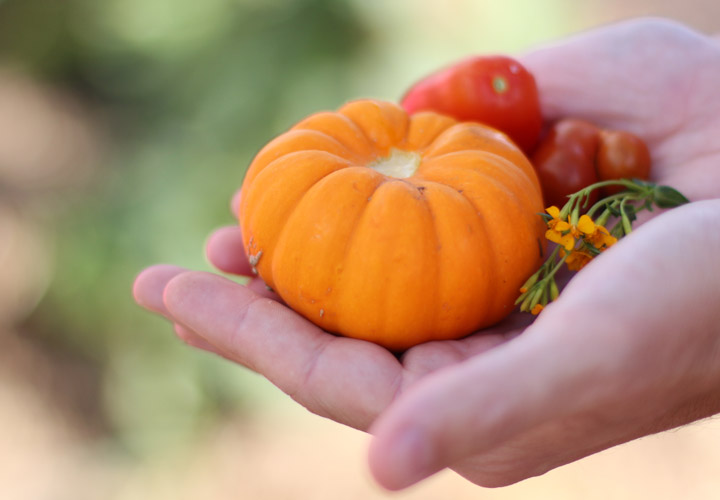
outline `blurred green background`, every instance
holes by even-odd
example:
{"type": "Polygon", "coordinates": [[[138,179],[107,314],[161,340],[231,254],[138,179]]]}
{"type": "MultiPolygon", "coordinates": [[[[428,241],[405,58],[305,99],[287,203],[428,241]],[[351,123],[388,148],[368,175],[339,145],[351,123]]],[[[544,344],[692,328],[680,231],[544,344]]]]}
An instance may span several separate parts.
{"type": "MultiPolygon", "coordinates": [[[[0,401],[0,420],[10,446],[0,452],[0,464],[13,464],[22,478],[24,456],[37,472],[40,455],[50,462],[33,487],[5,478],[17,496],[2,498],[115,498],[103,488],[117,482],[117,469],[151,466],[171,457],[188,456],[225,422],[256,422],[281,396],[255,375],[179,343],[166,323],[142,311],[130,300],[132,279],[143,267],[160,261],[210,271],[203,254],[204,239],[216,227],[233,223],[228,204],[256,150],[309,112],[334,108],[354,97],[397,99],[414,80],[450,61],[479,52],[515,53],[579,30],[625,17],[649,14],[670,16],[706,32],[720,32],[720,9],[716,1],[666,2],[574,1],[371,0],[0,0],[0,401]],[[80,496],[76,483],[52,480],[58,461],[80,457],[81,470],[92,463],[97,485],[80,496]],[[56,493],[44,497],[45,486],[56,493]],[[61,443],[54,452],[48,443],[61,443]]],[[[164,498],[157,490],[139,487],[121,498],[164,498]]],[[[241,498],[267,498],[259,492],[241,498]]]]}

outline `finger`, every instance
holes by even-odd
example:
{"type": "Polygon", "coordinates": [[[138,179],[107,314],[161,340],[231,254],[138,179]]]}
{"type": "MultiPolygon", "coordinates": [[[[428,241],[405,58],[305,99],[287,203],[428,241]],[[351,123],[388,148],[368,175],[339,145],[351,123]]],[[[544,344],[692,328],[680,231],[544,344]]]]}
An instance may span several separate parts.
{"type": "Polygon", "coordinates": [[[714,391],[670,407],[667,411],[657,412],[649,422],[644,415],[628,416],[623,411],[614,415],[606,408],[604,412],[591,412],[545,423],[513,438],[485,454],[477,455],[452,466],[457,473],[480,485],[487,487],[507,486],[529,478],[543,474],[553,469],[609,448],[650,434],[667,430],[717,414],[720,410],[720,396],[714,391]]]}
{"type": "Polygon", "coordinates": [[[237,190],[234,194],[231,200],[231,204],[230,206],[232,215],[236,218],[238,218],[239,212],[240,202],[241,190],[237,190]]]}
{"type": "Polygon", "coordinates": [[[229,280],[209,273],[190,272],[177,275],[165,288],[164,303],[171,316],[234,360],[262,374],[281,389],[313,412],[357,428],[365,429],[393,398],[401,377],[400,365],[392,354],[377,345],[352,339],[339,338],[327,333],[275,301],[260,297],[252,291],[229,280]]]}
{"type": "Polygon", "coordinates": [[[187,271],[183,268],[170,265],[156,265],[146,269],[139,274],[134,282],[133,291],[134,298],[138,304],[151,311],[159,314],[174,323],[174,330],[177,336],[188,345],[223,356],[221,352],[211,344],[186,327],[177,323],[165,306],[163,299],[165,287],[175,277],[187,271]]]}
{"type": "Polygon", "coordinates": [[[245,251],[240,227],[234,226],[219,228],[209,238],[206,245],[206,255],[211,264],[221,271],[236,275],[249,276],[253,274],[252,267],[248,261],[245,251]]]}
{"type": "Polygon", "coordinates": [[[177,266],[161,264],[149,267],[141,272],[136,278],[133,285],[133,295],[136,302],[141,306],[153,312],[169,317],[169,313],[166,308],[163,301],[163,292],[166,285],[171,279],[187,270],[177,266]]]}
{"type": "Polygon", "coordinates": [[[409,389],[388,412],[378,420],[371,430],[375,436],[370,449],[370,464],[373,474],[380,484],[390,489],[401,489],[473,454],[491,450],[507,439],[543,422],[549,417],[551,410],[562,402],[557,395],[548,394],[548,388],[554,387],[563,395],[567,391],[560,384],[564,381],[553,367],[562,364],[571,376],[578,367],[568,367],[566,362],[576,360],[577,356],[567,355],[564,360],[559,356],[541,355],[532,338],[502,345],[460,365],[455,365],[428,376],[409,389]]]}
{"type": "Polygon", "coordinates": [[[221,271],[241,276],[253,276],[245,286],[261,296],[280,301],[280,297],[258,277],[254,276],[255,272],[249,262],[245,253],[240,228],[232,226],[219,229],[211,235],[206,246],[206,255],[211,264],[221,271]]]}

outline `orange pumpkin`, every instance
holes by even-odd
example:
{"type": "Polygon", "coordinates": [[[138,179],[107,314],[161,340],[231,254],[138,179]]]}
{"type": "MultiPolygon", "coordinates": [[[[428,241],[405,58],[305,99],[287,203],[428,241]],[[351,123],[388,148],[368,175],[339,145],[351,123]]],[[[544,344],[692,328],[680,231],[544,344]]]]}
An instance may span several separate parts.
{"type": "Polygon", "coordinates": [[[308,117],[263,147],[250,165],[242,189],[239,216],[246,252],[261,277],[289,306],[325,330],[376,343],[396,351],[427,341],[459,338],[501,320],[512,311],[521,284],[539,267],[544,251],[544,224],[538,214],[543,211],[541,192],[533,167],[525,156],[504,134],[478,123],[462,123],[429,111],[409,116],[396,104],[370,100],[350,102],[335,112],[321,112],[308,117]]]}

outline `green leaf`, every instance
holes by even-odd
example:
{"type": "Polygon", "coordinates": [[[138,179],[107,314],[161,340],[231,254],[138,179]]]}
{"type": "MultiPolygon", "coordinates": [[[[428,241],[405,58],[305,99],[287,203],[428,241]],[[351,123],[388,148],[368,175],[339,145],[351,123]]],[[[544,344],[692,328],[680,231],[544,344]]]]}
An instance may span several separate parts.
{"type": "Polygon", "coordinates": [[[550,215],[546,213],[537,213],[546,223],[554,219],[553,218],[551,215],[550,215]]]}
{"type": "Polygon", "coordinates": [[[656,186],[653,191],[653,200],[656,205],[661,208],[673,208],[690,202],[685,196],[675,189],[668,186],[656,186]]]}
{"type": "Polygon", "coordinates": [[[616,217],[620,217],[621,215],[621,213],[617,206],[614,205],[616,204],[612,204],[607,206],[607,208],[612,216],[616,217]]]}
{"type": "Polygon", "coordinates": [[[625,213],[630,222],[634,222],[637,218],[636,214],[637,212],[636,208],[632,205],[627,205],[625,209],[625,213]]]}

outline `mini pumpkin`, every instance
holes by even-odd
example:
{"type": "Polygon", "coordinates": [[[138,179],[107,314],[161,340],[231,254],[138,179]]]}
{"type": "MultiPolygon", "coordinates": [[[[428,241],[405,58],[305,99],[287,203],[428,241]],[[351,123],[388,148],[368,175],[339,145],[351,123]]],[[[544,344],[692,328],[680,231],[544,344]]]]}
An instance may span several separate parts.
{"type": "Polygon", "coordinates": [[[544,224],[538,214],[543,211],[541,190],[532,165],[519,149],[501,132],[478,123],[462,123],[430,111],[408,116],[397,104],[371,100],[361,100],[348,103],[335,112],[321,112],[306,118],[262,148],[249,167],[242,188],[239,215],[246,253],[262,279],[293,309],[327,331],[373,342],[397,351],[431,340],[456,339],[501,320],[512,311],[520,286],[539,267],[544,251],[544,224]]]}

